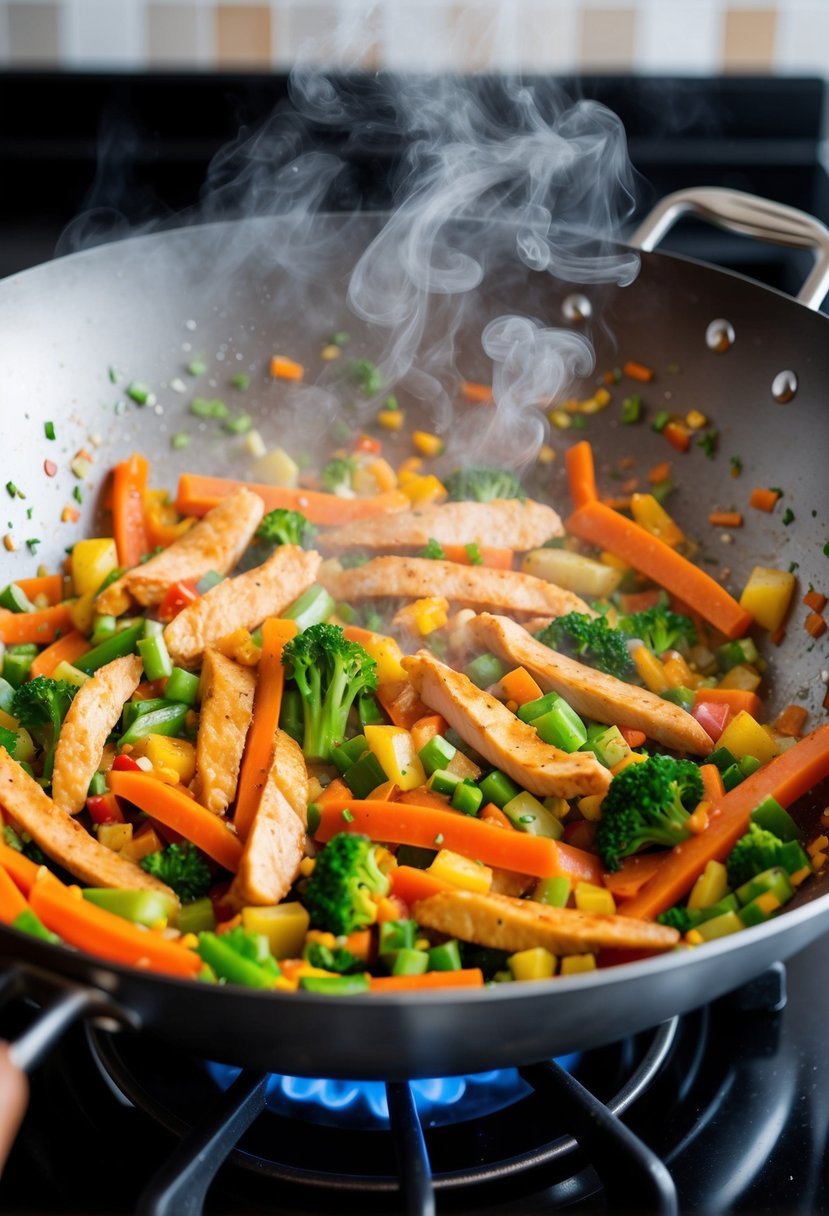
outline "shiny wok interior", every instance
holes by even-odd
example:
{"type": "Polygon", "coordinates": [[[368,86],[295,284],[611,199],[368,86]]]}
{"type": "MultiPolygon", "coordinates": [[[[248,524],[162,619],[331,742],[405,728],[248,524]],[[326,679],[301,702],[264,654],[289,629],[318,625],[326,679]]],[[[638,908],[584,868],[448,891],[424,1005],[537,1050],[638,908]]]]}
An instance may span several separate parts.
{"type": "MultiPolygon", "coordinates": [[[[225,397],[230,375],[247,370],[253,382],[238,407],[251,414],[268,447],[301,435],[307,450],[321,444],[322,425],[310,397],[295,398],[265,374],[270,355],[282,352],[305,363],[313,382],[323,339],[337,329],[353,334],[349,354],[377,356],[381,344],[348,313],[344,301],[350,267],[383,220],[369,216],[329,218],[317,231],[317,268],[299,269],[289,250],[295,235],[286,219],[258,220],[178,230],[95,249],[26,272],[0,283],[0,401],[5,472],[28,496],[6,504],[7,523],[16,539],[40,538],[38,553],[0,551],[0,580],[26,576],[41,561],[53,570],[72,541],[96,531],[106,469],[136,448],[151,457],[153,486],[174,487],[179,471],[245,475],[251,468],[239,441],[198,425],[186,411],[193,394],[225,397]],[[92,435],[94,462],[77,525],[57,522],[77,483],[68,466],[92,435]],[[150,384],[158,403],[140,408],[123,395],[130,379],[150,384]],[[211,369],[197,389],[182,369],[198,353],[211,369]],[[186,428],[193,436],[188,449],[171,451],[170,435],[186,428]],[[44,440],[46,420],[55,421],[57,439],[44,440]],[[58,464],[54,477],[44,475],[44,459],[58,464]]],[[[591,393],[596,375],[631,358],[658,368],[659,376],[641,392],[650,411],[700,409],[720,431],[719,453],[712,462],[698,449],[675,459],[677,488],[670,507],[715,574],[727,566],[726,586],[737,593],[754,564],[797,566],[802,588],[826,586],[829,497],[824,467],[829,435],[829,320],[780,294],[710,267],[659,253],[643,253],[640,274],[630,286],[575,287],[515,265],[506,236],[491,258],[466,329],[456,341],[456,368],[466,379],[489,379],[479,334],[487,320],[512,311],[551,326],[577,325],[597,347],[596,371],[573,393],[591,393]],[[706,522],[710,509],[742,509],[752,486],[780,485],[797,520],[786,528],[780,518],[746,510],[744,527],[727,546],[706,522]],[[737,339],[719,354],[704,341],[710,321],[729,320],[737,339]],[[774,400],[771,383],[783,369],[797,373],[798,391],[785,405],[774,400]],[[561,307],[574,290],[590,300],[591,316],[570,323],[561,307]],[[729,456],[740,456],[745,470],[739,482],[730,476],[729,456]]],[[[616,1039],[710,1000],[807,945],[829,927],[826,882],[811,885],[778,920],[699,949],[544,984],[506,985],[478,992],[333,998],[309,994],[269,994],[186,983],[105,964],[0,927],[0,956],[94,984],[131,1012],[145,1029],[208,1057],[300,1075],[384,1078],[441,1075],[518,1064],[616,1039]]],[[[794,700],[810,709],[810,727],[823,721],[821,671],[826,657],[795,620],[780,648],[772,648],[766,703],[771,714],[794,700]]],[[[588,432],[605,492],[614,492],[610,470],[622,455],[634,455],[639,473],[673,453],[648,426],[620,428],[617,409],[591,419],[588,432]]],[[[552,433],[559,456],[550,478],[550,500],[566,515],[568,503],[561,465],[567,435],[552,433]]],[[[479,238],[471,224],[456,237],[472,249],[479,238]]],[[[403,398],[411,422],[415,404],[403,398]]]]}

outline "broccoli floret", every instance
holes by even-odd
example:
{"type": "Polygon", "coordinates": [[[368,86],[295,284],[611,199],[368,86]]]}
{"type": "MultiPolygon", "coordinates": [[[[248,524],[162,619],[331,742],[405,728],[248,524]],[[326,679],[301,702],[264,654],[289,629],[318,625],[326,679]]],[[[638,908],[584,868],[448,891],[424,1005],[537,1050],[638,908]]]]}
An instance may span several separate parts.
{"type": "Polygon", "coordinates": [[[469,500],[483,502],[488,502],[494,499],[514,499],[525,500],[527,496],[516,476],[510,471],[491,466],[479,465],[471,465],[455,470],[443,480],[450,500],[457,501],[469,500]]]}
{"type": "Polygon", "coordinates": [[[376,662],[362,646],[346,639],[340,627],[322,623],[308,627],[284,647],[282,661],[289,675],[293,678],[302,697],[304,725],[303,751],[307,759],[330,761],[332,748],[344,740],[349,711],[358,694],[374,690],[377,685],[376,662]]]}
{"type": "Polygon", "coordinates": [[[15,732],[5,727],[0,726],[0,744],[12,758],[14,756],[17,744],[17,736],[15,732]]]}
{"type": "Polygon", "coordinates": [[[656,919],[660,924],[677,929],[683,935],[691,930],[693,926],[693,920],[689,913],[688,909],[683,906],[678,905],[669,908],[665,911],[659,914],[656,919]]]}
{"type": "Polygon", "coordinates": [[[374,923],[377,915],[377,906],[372,896],[386,896],[390,887],[389,879],[378,866],[376,848],[366,836],[349,833],[341,833],[332,837],[318,857],[302,900],[310,914],[312,926],[337,934],[346,934],[374,923]]]}
{"type": "Polygon", "coordinates": [[[140,864],[143,869],[171,887],[183,902],[188,902],[204,897],[212,884],[211,873],[203,858],[193,846],[186,843],[182,845],[173,844],[159,851],[151,853],[141,859],[140,864]]]}
{"type": "Polygon", "coordinates": [[[697,634],[693,621],[688,617],[671,611],[664,602],[642,611],[621,617],[618,627],[630,637],[640,639],[657,655],[675,646],[682,639],[691,647],[697,642],[697,634]]]}
{"type": "Polygon", "coordinates": [[[429,538],[427,545],[418,552],[417,556],[421,558],[436,560],[445,560],[446,556],[445,551],[438,541],[433,538],[429,538]]]}
{"type": "Polygon", "coordinates": [[[625,634],[610,627],[604,617],[589,618],[586,614],[571,612],[557,619],[536,635],[538,640],[551,648],[573,656],[606,673],[621,679],[628,677],[632,671],[632,664],[625,634]]]}
{"type": "Polygon", "coordinates": [[[748,830],[736,843],[726,859],[726,865],[730,888],[738,887],[769,868],[783,865],[780,855],[785,843],[772,833],[752,821],[748,830]]]}
{"type": "Polygon", "coordinates": [[[346,457],[334,457],[323,468],[320,475],[320,483],[326,491],[342,494],[352,494],[352,476],[355,466],[354,462],[346,457]]]}
{"type": "Polygon", "coordinates": [[[656,755],[643,762],[626,767],[613,778],[602,803],[602,814],[597,828],[595,843],[606,868],[611,871],[619,870],[622,859],[652,845],[670,848],[688,838],[687,819],[703,797],[702,779],[698,767],[691,761],[674,759],[664,755],[656,755]]]}
{"type": "Polygon", "coordinates": [[[308,521],[302,513],[294,510],[278,508],[266,513],[255,533],[256,539],[273,545],[290,544],[303,546],[308,544],[319,530],[308,521]]]}
{"type": "Polygon", "coordinates": [[[39,676],[21,685],[15,692],[11,704],[11,714],[25,728],[34,730],[44,749],[42,776],[48,780],[52,774],[55,750],[62,722],[77,691],[77,687],[64,681],[55,680],[44,676],[39,676]]]}
{"type": "Polygon", "coordinates": [[[355,974],[366,970],[366,963],[344,947],[336,946],[333,949],[319,942],[312,942],[305,946],[303,954],[306,961],[314,967],[341,974],[355,974]]]}

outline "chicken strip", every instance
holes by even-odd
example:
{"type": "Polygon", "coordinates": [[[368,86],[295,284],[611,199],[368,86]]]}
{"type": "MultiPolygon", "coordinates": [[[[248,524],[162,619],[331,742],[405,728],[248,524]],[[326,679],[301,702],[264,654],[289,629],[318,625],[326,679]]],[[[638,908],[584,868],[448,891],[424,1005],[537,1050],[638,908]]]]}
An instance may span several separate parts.
{"type": "Polygon", "coordinates": [[[170,888],[132,862],[101,844],[85,830],[81,823],[49,798],[33,778],[0,747],[0,806],[20,829],[28,833],[45,854],[84,883],[93,886],[123,889],[159,891],[174,897],[170,888]]]}
{"type": "Polygon", "coordinates": [[[95,605],[97,612],[118,615],[126,610],[133,599],[145,607],[160,603],[171,585],[183,579],[198,579],[212,570],[224,575],[233,570],[249,543],[264,514],[264,503],[260,497],[245,488],[241,488],[223,500],[190,529],[161,552],[144,563],[133,568],[111,584],[96,599],[95,605]]]}
{"type": "Polygon", "coordinates": [[[601,915],[568,908],[558,908],[505,895],[476,893],[460,890],[439,893],[415,904],[411,912],[419,924],[456,938],[490,948],[514,952],[542,946],[555,955],[588,953],[604,948],[664,951],[672,949],[680,938],[676,929],[620,915],[601,915]]]}
{"type": "Polygon", "coordinates": [[[135,691],[141,679],[143,668],[141,657],[135,655],[120,657],[100,668],[77,692],[63,722],[57,743],[52,780],[52,796],[55,803],[71,814],[76,814],[84,807],[90,782],[100,763],[106,741],[118,721],[125,703],[135,691]]]}
{"type": "Polygon", "coordinates": [[[531,793],[542,796],[570,797],[604,793],[609,784],[610,775],[591,752],[566,753],[544,742],[532,726],[523,722],[494,697],[478,688],[463,674],[442,663],[427,651],[421,650],[416,656],[403,658],[402,662],[424,702],[443,716],[467,744],[531,793]]]}
{"type": "Polygon", "coordinates": [[[412,557],[385,556],[372,559],[364,564],[343,571],[326,570],[320,579],[337,601],[347,601],[386,597],[411,599],[440,595],[453,603],[481,610],[505,610],[519,614],[559,616],[574,612],[596,615],[588,605],[576,595],[544,580],[517,572],[464,565],[451,562],[412,557]]]}
{"type": "Polygon", "coordinates": [[[313,583],[321,561],[320,554],[292,545],[280,545],[262,565],[219,583],[182,610],[164,629],[164,640],[173,659],[179,665],[193,665],[206,647],[236,629],[257,627],[267,616],[277,616],[313,583]]]}
{"type": "Polygon", "coordinates": [[[622,725],[641,730],[650,738],[676,751],[707,755],[714,749],[710,737],[690,713],[644,688],[630,684],[583,664],[548,647],[534,638],[520,625],[505,617],[482,614],[469,622],[467,629],[479,644],[511,664],[524,666],[535,678],[544,691],[557,691],[578,714],[602,723],[622,725]]]}
{"type": "Polygon", "coordinates": [[[306,851],[306,835],[308,788],[307,771],[301,749],[290,736],[278,729],[275,733],[273,761],[246,841],[244,851],[230,893],[231,898],[238,906],[253,905],[274,905],[282,900],[297,877],[300,863],[306,851]]]}
{"type": "Polygon", "coordinates": [[[560,517],[551,507],[529,500],[498,499],[488,502],[451,502],[373,518],[328,530],[318,540],[327,551],[339,551],[355,548],[384,551],[425,547],[431,538],[442,544],[474,543],[523,551],[542,546],[549,539],[563,534],[560,517]]]}
{"type": "Polygon", "coordinates": [[[240,764],[252,713],[256,676],[252,670],[237,663],[209,647],[204,654],[201,676],[201,700],[196,750],[196,771],[192,785],[197,801],[216,814],[223,814],[235,798],[240,764]]]}

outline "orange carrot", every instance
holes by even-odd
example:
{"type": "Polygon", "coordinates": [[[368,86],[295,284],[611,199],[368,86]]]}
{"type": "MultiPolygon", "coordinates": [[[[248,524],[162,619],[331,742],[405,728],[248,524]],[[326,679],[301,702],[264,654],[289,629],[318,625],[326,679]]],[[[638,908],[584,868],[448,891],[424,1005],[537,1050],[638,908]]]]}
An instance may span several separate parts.
{"type": "Polygon", "coordinates": [[[54,670],[58,664],[64,661],[71,664],[90,649],[89,644],[80,632],[74,630],[59,638],[36,656],[31,667],[31,679],[41,675],[51,677],[54,670]]]}
{"type": "Polygon", "coordinates": [[[269,618],[262,625],[262,652],[259,665],[252,718],[248,732],[238,782],[234,824],[240,837],[246,838],[260,801],[273,758],[275,732],[278,726],[284,686],[284,668],[282,664],[282,655],[285,644],[297,634],[297,627],[295,621],[269,618]]]}
{"type": "Polygon", "coordinates": [[[66,604],[62,603],[51,607],[34,612],[13,613],[4,609],[0,611],[0,641],[9,644],[35,643],[45,645],[51,643],[61,634],[72,628],[70,610],[66,604]]]}
{"type": "Polygon", "coordinates": [[[641,382],[647,383],[653,380],[654,376],[653,370],[644,365],[634,361],[628,361],[623,364],[622,370],[623,374],[628,377],[641,382]]]}
{"type": "Polygon", "coordinates": [[[299,363],[284,356],[276,355],[271,358],[269,367],[270,375],[275,378],[291,381],[298,381],[302,379],[304,375],[304,367],[299,363]]]}
{"type": "Polygon", "coordinates": [[[598,499],[592,448],[588,441],[582,441],[567,449],[565,460],[569,489],[576,508],[581,507],[598,499]]]}
{"type": "Polygon", "coordinates": [[[350,789],[340,776],[332,780],[329,784],[314,801],[317,806],[321,807],[334,802],[338,803],[350,796],[350,789]]]}
{"type": "Polygon", "coordinates": [[[804,623],[804,627],[807,633],[814,639],[818,639],[825,631],[827,627],[824,618],[819,614],[815,612],[810,612],[804,623]]]}
{"type": "Polygon", "coordinates": [[[419,752],[435,735],[443,735],[448,728],[448,724],[441,714],[428,714],[417,720],[410,729],[415,750],[419,752]]]}
{"type": "Polygon", "coordinates": [[[506,815],[493,803],[487,803],[481,809],[479,813],[479,818],[484,821],[499,827],[503,829],[514,830],[512,824],[506,815]]]}
{"type": "Polygon", "coordinates": [[[374,840],[429,848],[444,847],[484,863],[539,877],[549,877],[566,874],[578,880],[601,883],[603,868],[597,856],[550,839],[515,831],[511,832],[457,812],[407,804],[400,800],[392,803],[344,799],[323,808],[316,838],[324,843],[340,831],[362,832],[374,840]]]}
{"type": "Polygon", "coordinates": [[[537,699],[543,695],[542,690],[533,677],[521,666],[501,677],[500,685],[501,691],[506,700],[513,700],[520,706],[537,699]]]}
{"type": "Polygon", "coordinates": [[[758,487],[753,490],[749,499],[749,505],[753,508],[767,513],[771,513],[780,497],[780,493],[777,491],[758,487]]]}
{"type": "Polygon", "coordinates": [[[356,957],[366,960],[370,956],[372,945],[372,935],[369,929],[356,930],[346,936],[345,948],[356,957]]]}
{"type": "Polygon", "coordinates": [[[13,880],[24,895],[28,895],[35,880],[40,866],[28,858],[24,854],[0,841],[0,865],[13,880]]]}
{"type": "Polygon", "coordinates": [[[434,793],[424,785],[413,790],[403,791],[393,801],[423,808],[430,808],[442,811],[446,811],[448,807],[448,801],[447,797],[434,793]]]}
{"type": "Polygon", "coordinates": [[[119,564],[125,568],[137,565],[142,555],[149,549],[144,520],[144,493],[146,489],[149,466],[147,461],[141,454],[133,453],[129,458],[115,466],[112,487],[112,505],[113,531],[119,564]]]}
{"type": "Polygon", "coordinates": [[[476,968],[451,971],[437,971],[416,975],[385,976],[377,977],[369,976],[369,987],[371,992],[428,991],[446,988],[483,988],[483,972],[476,968]]]}
{"type": "Polygon", "coordinates": [[[63,598],[63,587],[64,579],[62,574],[52,574],[16,580],[16,584],[31,601],[42,595],[47,599],[50,607],[60,603],[63,598]]]}
{"type": "MultiPolygon", "coordinates": [[[[376,692],[377,699],[393,724],[410,730],[415,723],[430,712],[410,682],[406,681],[394,681],[378,685],[376,692]]],[[[349,637],[351,630],[346,628],[345,633],[348,640],[358,640],[349,637]]]]}
{"type": "Polygon", "coordinates": [[[612,552],[686,602],[730,638],[741,637],[752,623],[752,617],[713,578],[662,541],[647,532],[637,524],[597,501],[578,506],[567,522],[568,532],[612,552]]]}
{"type": "Polygon", "coordinates": [[[631,748],[637,748],[643,746],[647,737],[644,732],[635,728],[619,725],[618,728],[623,738],[631,748]]]}
{"type": "Polygon", "coordinates": [[[713,804],[725,795],[725,789],[719,769],[713,764],[702,764],[699,769],[703,785],[703,797],[702,801],[713,804]]]}
{"type": "Polygon", "coordinates": [[[817,613],[822,613],[826,607],[827,601],[827,597],[821,593],[811,589],[803,598],[803,603],[813,611],[817,613]]]}
{"type": "Polygon", "coordinates": [[[646,610],[657,605],[661,601],[662,592],[655,588],[640,592],[621,593],[619,597],[620,606],[624,614],[632,614],[646,610]]]}
{"type": "Polygon", "coordinates": [[[452,888],[452,884],[431,874],[426,870],[400,864],[391,874],[391,892],[396,898],[400,899],[410,908],[415,902],[426,899],[433,895],[452,888]]]}
{"type": "Polygon", "coordinates": [[[180,789],[166,784],[149,773],[111,770],[108,775],[109,787],[116,796],[125,798],[158,822],[179,833],[226,869],[235,872],[242,854],[242,842],[219,816],[209,811],[180,789]]]}
{"type": "Polygon", "coordinates": [[[410,500],[401,491],[395,490],[365,498],[343,498],[334,494],[297,488],[280,487],[184,473],[179,479],[176,506],[184,514],[201,516],[218,504],[223,498],[244,486],[262,498],[268,511],[279,508],[293,509],[303,513],[310,522],[323,526],[333,526],[372,517],[380,514],[411,508],[410,500]]]}
{"type": "MultiPolygon", "coordinates": [[[[477,554],[481,559],[480,564],[487,568],[511,570],[513,565],[514,551],[511,549],[480,545],[477,549],[477,554]]],[[[466,545],[443,544],[442,547],[446,560],[465,565],[473,564],[469,550],[466,545]]]]}
{"type": "Polygon", "coordinates": [[[752,812],[763,799],[770,795],[786,808],[829,775],[829,724],[814,731],[762,767],[717,801],[709,812],[709,825],[706,830],[676,846],[664,860],[658,871],[637,896],[625,903],[621,909],[624,915],[650,919],[685,896],[709,860],[723,861],[739,837],[748,829],[752,812]]]}
{"type": "Polygon", "coordinates": [[[0,922],[10,924],[23,912],[28,908],[28,902],[13,879],[6,870],[0,867],[0,922]]]}
{"type": "Polygon", "coordinates": [[[78,888],[67,888],[44,869],[31,889],[30,902],[32,909],[45,925],[69,944],[110,961],[186,978],[194,978],[202,968],[202,962],[198,954],[152,930],[145,929],[83,899],[78,888]]]}
{"type": "Polygon", "coordinates": [[[604,884],[617,901],[629,899],[636,895],[658,870],[665,858],[664,852],[630,856],[625,859],[620,870],[614,873],[607,873],[604,877],[604,884]]]}
{"type": "Polygon", "coordinates": [[[671,474],[671,461],[662,461],[651,468],[648,472],[647,477],[650,484],[655,485],[668,480],[671,474]]]}
{"type": "Polygon", "coordinates": [[[490,403],[492,399],[492,386],[474,382],[462,381],[460,390],[462,397],[467,401],[474,404],[490,403]]]}
{"type": "Polygon", "coordinates": [[[694,705],[706,702],[728,705],[734,714],[744,710],[754,718],[758,720],[762,712],[762,702],[756,693],[747,690],[723,688],[701,688],[695,691],[694,705]]]}
{"type": "Polygon", "coordinates": [[[708,520],[709,524],[716,527],[733,528],[743,527],[743,517],[741,513],[723,511],[709,513],[708,520]]]}
{"type": "Polygon", "coordinates": [[[778,717],[774,723],[774,727],[778,734],[790,737],[799,737],[802,733],[803,728],[809,713],[804,707],[791,703],[778,717]]]}
{"type": "Polygon", "coordinates": [[[670,421],[664,428],[662,433],[667,442],[676,450],[680,452],[685,452],[690,448],[691,434],[689,429],[685,424],[675,421],[670,421]]]}

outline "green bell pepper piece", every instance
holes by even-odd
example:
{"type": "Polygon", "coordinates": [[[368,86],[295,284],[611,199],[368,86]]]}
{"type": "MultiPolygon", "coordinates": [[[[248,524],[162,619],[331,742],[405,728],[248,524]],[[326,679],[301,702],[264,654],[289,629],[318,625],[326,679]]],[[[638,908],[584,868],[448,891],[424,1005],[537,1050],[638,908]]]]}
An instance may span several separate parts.
{"type": "Polygon", "coordinates": [[[178,899],[159,891],[104,888],[87,888],[82,890],[83,897],[89,902],[129,921],[151,927],[161,921],[174,921],[178,912],[178,899]]]}

